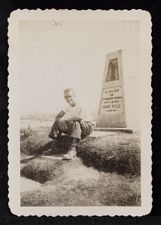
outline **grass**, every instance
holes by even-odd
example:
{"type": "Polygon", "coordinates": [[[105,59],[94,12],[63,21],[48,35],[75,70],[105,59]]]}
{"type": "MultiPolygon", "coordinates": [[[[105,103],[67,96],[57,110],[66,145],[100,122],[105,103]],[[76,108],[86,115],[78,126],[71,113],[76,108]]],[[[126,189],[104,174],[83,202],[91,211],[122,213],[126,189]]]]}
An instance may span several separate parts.
{"type": "Polygon", "coordinates": [[[48,136],[51,127],[42,127],[44,126],[33,129],[29,129],[21,139],[21,156],[31,155],[36,157],[25,161],[26,162],[21,168],[21,176],[41,183],[41,187],[31,190],[25,191],[21,193],[21,205],[24,206],[116,206],[138,206],[141,204],[140,187],[140,144],[138,134],[132,134],[114,133],[113,135],[107,134],[106,136],[98,137],[88,137],[82,140],[79,145],[77,151],[77,159],[69,162],[56,159],[42,158],[41,155],[44,151],[51,149],[54,155],[65,153],[67,152],[70,142],[65,135],[58,141],[52,141],[48,136]]]}
{"type": "Polygon", "coordinates": [[[63,172],[62,168],[62,164],[63,162],[59,160],[56,160],[54,161],[50,159],[46,159],[38,158],[32,160],[24,166],[22,167],[21,172],[21,176],[23,176],[25,177],[39,182],[42,183],[46,182],[47,180],[51,180],[55,178],[56,177],[60,176],[63,172]]]}
{"type": "Polygon", "coordinates": [[[89,137],[81,141],[77,151],[77,155],[83,160],[84,164],[88,166],[92,166],[100,170],[108,172],[117,172],[121,174],[127,173],[139,175],[140,173],[140,144],[138,138],[129,134],[116,134],[118,135],[100,137],[94,138],[96,137],[89,137]]]}
{"type": "Polygon", "coordinates": [[[61,141],[51,140],[48,136],[49,132],[49,128],[42,128],[42,131],[37,131],[33,130],[31,134],[30,132],[30,135],[24,139],[21,139],[20,145],[21,153],[21,154],[30,155],[41,155],[43,152],[48,150],[51,149],[53,150],[53,154],[59,154],[66,153],[70,144],[70,140],[66,137],[68,136],[62,136],[60,140],[61,141]]]}
{"type": "MultiPolygon", "coordinates": [[[[83,162],[86,166],[92,166],[97,169],[102,171],[109,172],[117,172],[121,174],[127,173],[140,175],[140,144],[138,136],[133,134],[124,134],[120,133],[122,134],[117,134],[112,136],[107,134],[106,136],[100,137],[88,137],[82,140],[79,145],[77,151],[77,156],[81,158],[83,162]]],[[[47,150],[52,149],[52,154],[59,154],[66,153],[70,144],[70,140],[65,136],[61,137],[59,141],[49,139],[47,135],[48,135],[48,130],[44,129],[42,133],[33,131],[32,135],[21,141],[21,153],[28,155],[40,155],[47,150]]]]}
{"type": "Polygon", "coordinates": [[[31,134],[26,138],[25,139],[21,139],[20,144],[21,154],[30,155],[35,155],[40,154],[42,153],[41,148],[43,147],[50,142],[51,142],[51,139],[46,135],[48,131],[48,129],[44,129],[43,133],[41,132],[37,132],[37,130],[31,130],[33,131],[29,133],[31,134]],[[45,132],[45,136],[44,134],[45,132]]]}
{"type": "Polygon", "coordinates": [[[22,141],[29,137],[31,134],[32,136],[32,132],[33,132],[31,128],[30,129],[30,125],[28,125],[28,128],[21,129],[20,132],[20,140],[22,141]]]}
{"type": "Polygon", "coordinates": [[[89,168],[82,164],[81,160],[77,159],[73,161],[67,162],[62,160],[42,158],[38,157],[37,159],[34,159],[29,162],[23,167],[20,174],[26,177],[42,183],[41,187],[21,193],[21,205],[24,206],[92,206],[109,205],[107,206],[117,205],[121,206],[128,205],[130,206],[135,205],[140,205],[140,182],[139,177],[126,175],[119,175],[115,173],[108,173],[100,172],[93,168],[89,168]]]}
{"type": "Polygon", "coordinates": [[[21,205],[24,206],[102,206],[127,206],[140,205],[140,195],[139,180],[130,178],[115,174],[102,174],[98,179],[78,180],[73,179],[65,180],[61,183],[57,183],[56,185],[49,185],[36,189],[32,191],[23,192],[21,195],[21,205]]]}

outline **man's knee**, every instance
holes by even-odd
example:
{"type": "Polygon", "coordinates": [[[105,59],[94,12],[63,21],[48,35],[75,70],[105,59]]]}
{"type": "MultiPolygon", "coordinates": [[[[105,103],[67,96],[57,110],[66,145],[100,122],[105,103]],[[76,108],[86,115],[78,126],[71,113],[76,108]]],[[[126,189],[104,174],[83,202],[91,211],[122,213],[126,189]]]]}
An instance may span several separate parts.
{"type": "Polygon", "coordinates": [[[80,122],[76,121],[74,121],[73,124],[74,127],[76,127],[80,128],[80,122]]]}
{"type": "Polygon", "coordinates": [[[58,129],[61,131],[67,131],[68,129],[66,122],[67,121],[58,121],[58,129]]]}
{"type": "Polygon", "coordinates": [[[72,127],[71,133],[71,137],[72,137],[76,138],[81,139],[81,132],[82,134],[80,123],[78,121],[74,121],[72,127]]]}

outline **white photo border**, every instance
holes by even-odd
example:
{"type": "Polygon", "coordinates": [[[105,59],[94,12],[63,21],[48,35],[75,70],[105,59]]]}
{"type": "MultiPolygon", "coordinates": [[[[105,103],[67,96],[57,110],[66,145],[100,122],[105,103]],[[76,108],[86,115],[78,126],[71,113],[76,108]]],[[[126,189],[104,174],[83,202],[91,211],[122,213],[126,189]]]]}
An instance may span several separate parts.
{"type": "Polygon", "coordinates": [[[103,10],[84,10],[80,11],[76,10],[57,10],[53,9],[49,10],[26,10],[17,10],[12,12],[9,19],[8,36],[9,50],[8,54],[9,60],[9,65],[8,69],[9,75],[8,81],[9,93],[9,118],[8,122],[9,126],[8,131],[8,136],[9,140],[8,145],[9,153],[8,158],[9,162],[8,175],[9,179],[8,183],[9,189],[9,207],[13,214],[26,216],[35,215],[40,216],[44,215],[49,216],[76,216],[80,215],[89,216],[104,216],[108,215],[113,216],[117,215],[122,216],[141,216],[150,213],[152,206],[152,177],[151,173],[152,161],[151,157],[152,155],[151,144],[152,140],[151,135],[151,128],[152,112],[151,108],[152,102],[151,73],[152,62],[151,51],[152,53],[151,32],[151,26],[152,26],[150,13],[143,10],[111,10],[107,11],[103,10]],[[20,20],[50,20],[53,19],[62,19],[71,20],[75,19],[80,20],[140,20],[140,29],[141,35],[140,39],[141,43],[141,73],[140,81],[142,86],[141,97],[141,155],[141,206],[120,206],[82,207],[20,207],[20,141],[19,137],[20,127],[19,102],[19,97],[18,86],[16,78],[16,74],[18,73],[17,62],[19,56],[17,52],[18,40],[18,26],[20,20]]]}

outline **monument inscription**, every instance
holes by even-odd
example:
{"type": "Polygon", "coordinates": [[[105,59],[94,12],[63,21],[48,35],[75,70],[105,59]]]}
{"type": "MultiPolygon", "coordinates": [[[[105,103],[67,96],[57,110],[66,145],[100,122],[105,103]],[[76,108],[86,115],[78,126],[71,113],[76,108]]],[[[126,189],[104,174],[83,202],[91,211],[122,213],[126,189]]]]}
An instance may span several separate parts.
{"type": "Polygon", "coordinates": [[[123,111],[123,101],[122,92],[122,88],[118,87],[110,87],[112,88],[107,89],[109,88],[104,89],[102,95],[102,101],[100,111],[101,114],[106,114],[115,112],[116,113],[122,113],[123,111]]]}
{"type": "Polygon", "coordinates": [[[97,127],[112,127],[125,128],[126,126],[125,112],[124,101],[123,88],[122,71],[121,50],[119,50],[119,51],[111,53],[107,55],[103,81],[102,88],[101,98],[100,102],[99,113],[97,120],[97,127]]]}

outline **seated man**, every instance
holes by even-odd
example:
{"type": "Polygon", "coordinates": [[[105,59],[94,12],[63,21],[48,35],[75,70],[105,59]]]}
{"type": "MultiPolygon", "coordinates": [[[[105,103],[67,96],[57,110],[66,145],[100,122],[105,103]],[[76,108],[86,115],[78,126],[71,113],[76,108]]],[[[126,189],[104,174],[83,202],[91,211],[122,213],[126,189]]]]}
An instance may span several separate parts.
{"type": "Polygon", "coordinates": [[[63,158],[69,160],[73,159],[76,155],[76,148],[80,140],[88,135],[92,132],[94,127],[94,123],[92,122],[90,117],[85,110],[83,110],[77,102],[76,99],[75,94],[73,90],[69,88],[64,90],[64,97],[67,102],[70,106],[68,107],[59,113],[56,117],[55,121],[49,134],[49,137],[53,139],[60,137],[62,133],[66,134],[67,135],[71,138],[71,144],[68,150],[68,153],[63,156],[63,158]]]}

